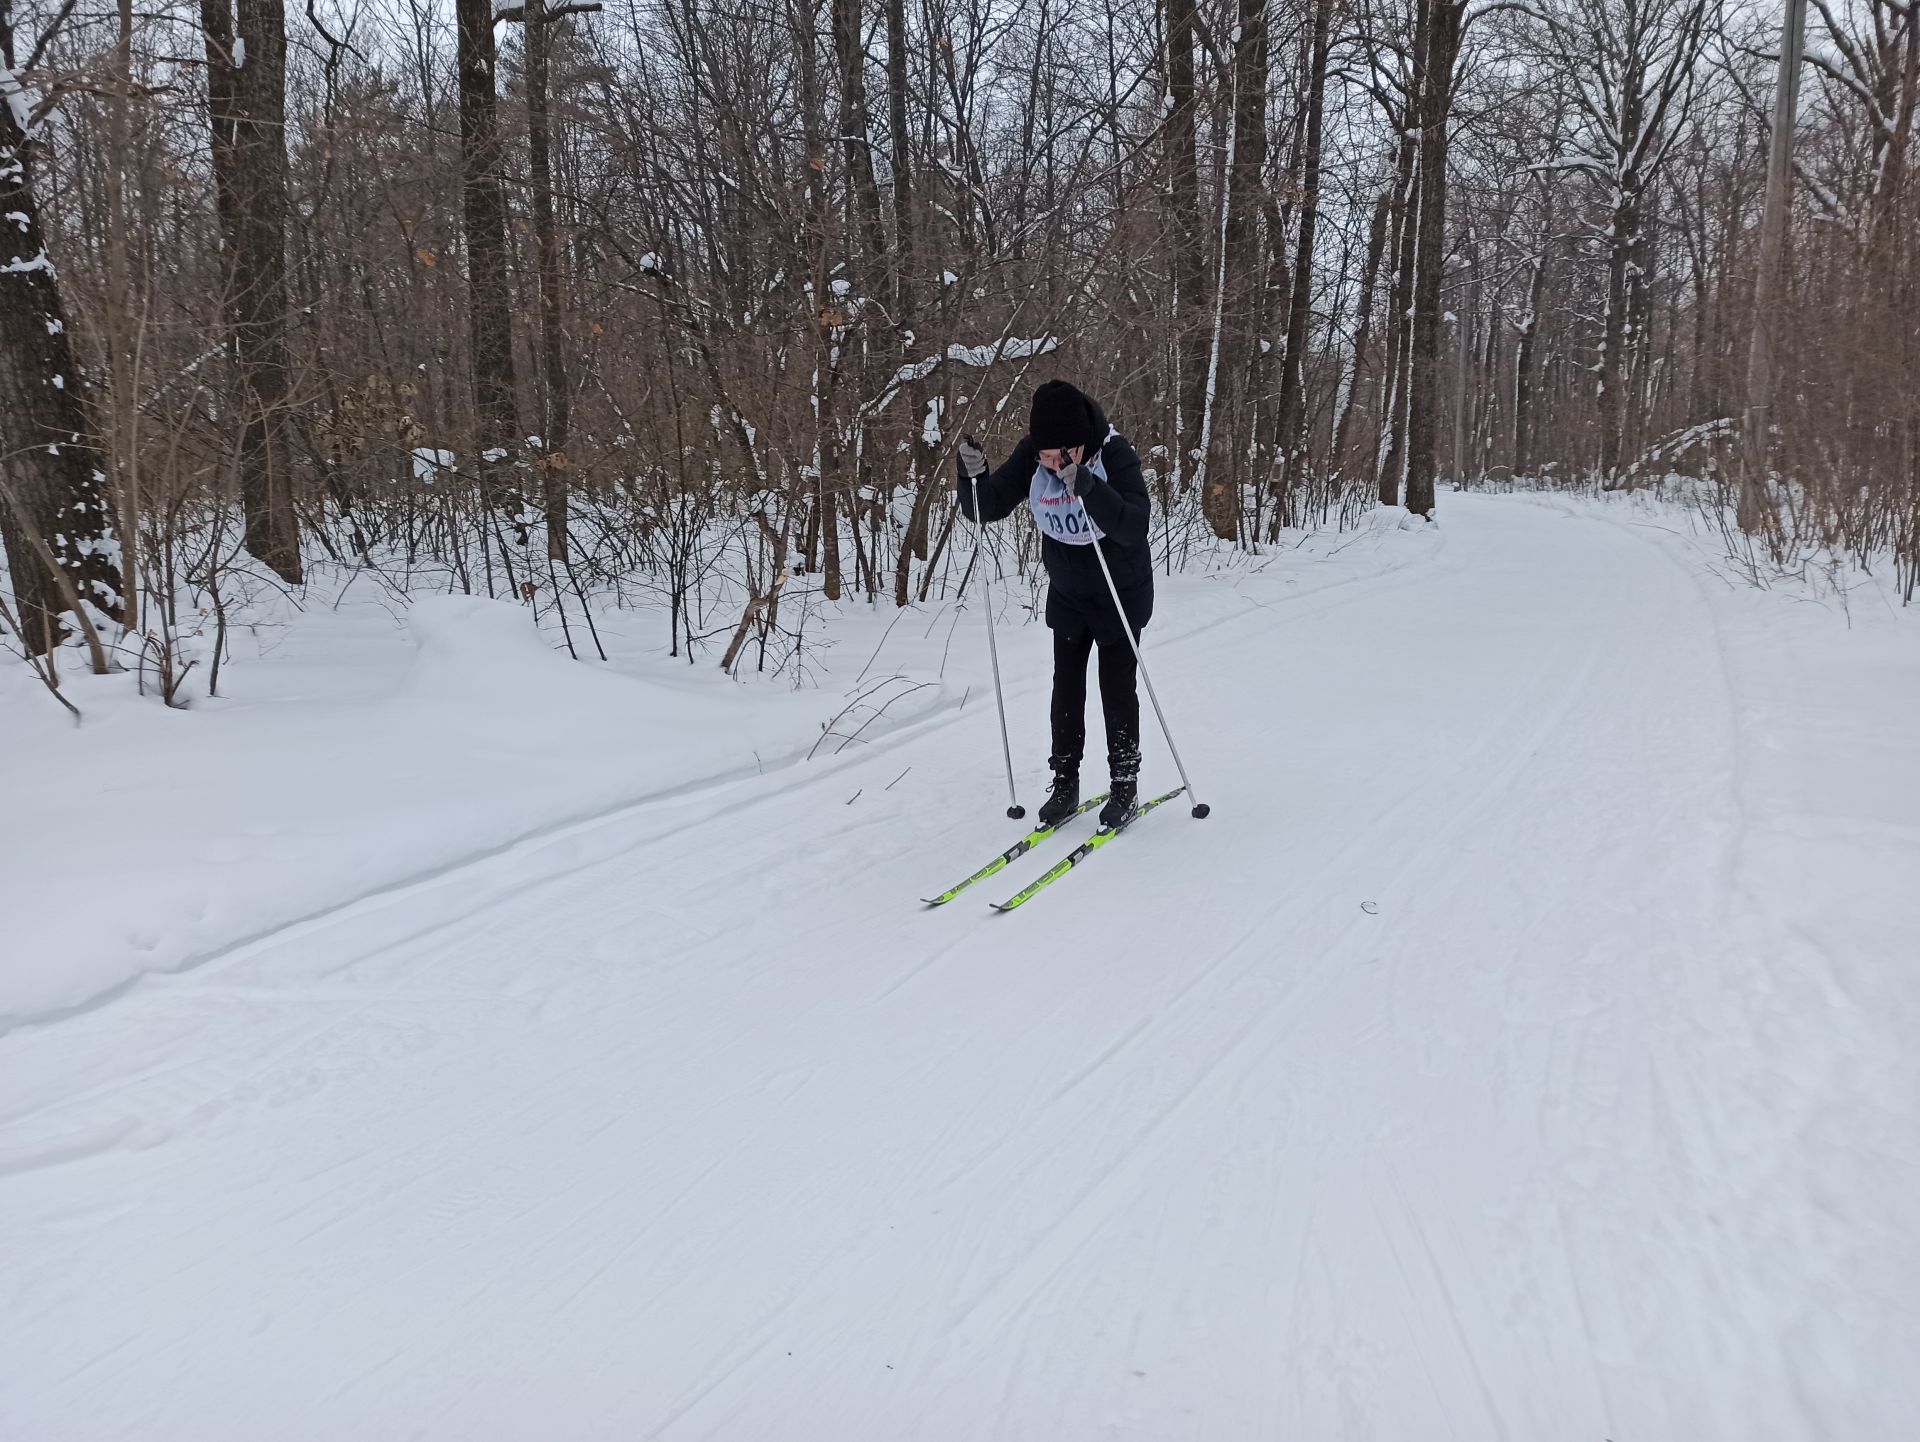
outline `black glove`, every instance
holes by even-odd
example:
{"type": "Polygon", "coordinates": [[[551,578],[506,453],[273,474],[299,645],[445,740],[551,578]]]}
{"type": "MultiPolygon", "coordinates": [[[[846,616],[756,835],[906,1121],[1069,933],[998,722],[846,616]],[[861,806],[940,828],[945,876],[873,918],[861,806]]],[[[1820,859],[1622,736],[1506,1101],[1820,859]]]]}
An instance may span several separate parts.
{"type": "Polygon", "coordinates": [[[1098,481],[1098,477],[1086,466],[1076,462],[1067,464],[1058,474],[1060,479],[1070,494],[1083,499],[1098,481]]]}

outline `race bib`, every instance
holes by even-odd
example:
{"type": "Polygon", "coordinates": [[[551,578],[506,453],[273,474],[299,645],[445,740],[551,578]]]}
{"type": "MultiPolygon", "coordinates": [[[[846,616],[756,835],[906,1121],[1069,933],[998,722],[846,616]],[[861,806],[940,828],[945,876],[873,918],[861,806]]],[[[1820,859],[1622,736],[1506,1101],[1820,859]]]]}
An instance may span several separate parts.
{"type": "MultiPolygon", "coordinates": [[[[1030,488],[1029,503],[1042,535],[1068,545],[1086,545],[1105,536],[1093,523],[1080,500],[1068,491],[1060,477],[1042,465],[1036,465],[1030,488]]],[[[1103,481],[1107,479],[1102,455],[1097,453],[1083,465],[1103,481]]]]}

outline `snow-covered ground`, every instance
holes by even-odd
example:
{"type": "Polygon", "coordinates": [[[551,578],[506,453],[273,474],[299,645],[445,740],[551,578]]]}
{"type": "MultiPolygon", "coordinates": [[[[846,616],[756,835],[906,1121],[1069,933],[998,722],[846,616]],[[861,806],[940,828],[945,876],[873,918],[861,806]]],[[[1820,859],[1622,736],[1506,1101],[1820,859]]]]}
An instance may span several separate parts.
{"type": "MultiPolygon", "coordinates": [[[[0,1039],[0,1431],[21,1438],[1343,1438],[1882,1439],[1911,1434],[1920,1350],[1920,1059],[1920,622],[1864,586],[1847,597],[1729,584],[1668,515],[1633,506],[1449,495],[1439,528],[1319,538],[1264,567],[1170,585],[1150,637],[1155,674],[1213,818],[1162,811],[1015,916],[989,912],[1047,853],[937,912],[916,903],[1008,841],[976,617],[847,618],[823,688],[790,693],[636,660],[610,672],[544,654],[511,608],[444,600],[400,622],[347,608],[289,629],[274,656],[233,673],[234,699],[179,717],[98,684],[75,687],[90,726],[6,683],[3,1006],[17,1024],[0,1039]],[[852,746],[815,746],[823,725],[878,674],[901,694],[852,746]]],[[[1046,636],[1026,625],[1002,645],[1030,805],[1043,747],[1046,636]]]]}
{"type": "MultiPolygon", "coordinates": [[[[603,610],[596,625],[613,664],[570,662],[550,611],[544,641],[520,605],[425,590],[407,605],[369,580],[325,578],[298,612],[270,594],[248,625],[236,626],[218,698],[205,695],[210,649],[203,631],[189,715],[141,695],[130,674],[96,679],[69,663],[60,679],[85,716],[78,729],[23,665],[0,665],[0,783],[21,851],[0,867],[0,907],[12,943],[0,957],[0,1029],[92,1004],[146,975],[188,969],[245,941],[396,885],[420,880],[531,836],[667,796],[807,763],[818,772],[904,728],[967,711],[966,737],[994,736],[988,785],[1004,786],[992,701],[980,605],[826,607],[793,585],[782,626],[803,636],[796,655],[778,647],[764,675],[751,645],[736,682],[716,670],[717,646],[692,665],[663,655],[664,614],[603,610]]],[[[1398,512],[1381,511],[1361,533],[1297,535],[1271,557],[1223,559],[1223,571],[1162,582],[1180,596],[1162,633],[1192,632],[1268,603],[1370,578],[1416,562],[1433,546],[1398,512]]],[[[1031,584],[993,591],[1012,656],[1042,675],[1049,655],[1031,584]]],[[[1026,759],[1046,754],[1044,705],[1022,719],[1026,759]]]]}
{"type": "Polygon", "coordinates": [[[384,887],[465,862],[540,829],[708,777],[753,773],[807,748],[805,712],[790,692],[751,696],[720,678],[664,664],[646,685],[569,661],[546,646],[520,606],[470,597],[429,595],[399,613],[366,597],[337,611],[324,606],[239,641],[218,700],[200,699],[185,713],[140,696],[128,676],[61,678],[86,718],[78,729],[20,665],[0,669],[0,727],[13,843],[31,841],[0,870],[0,912],[11,939],[0,973],[0,1026],[85,1004],[145,973],[186,967],[236,943],[384,887]]]}

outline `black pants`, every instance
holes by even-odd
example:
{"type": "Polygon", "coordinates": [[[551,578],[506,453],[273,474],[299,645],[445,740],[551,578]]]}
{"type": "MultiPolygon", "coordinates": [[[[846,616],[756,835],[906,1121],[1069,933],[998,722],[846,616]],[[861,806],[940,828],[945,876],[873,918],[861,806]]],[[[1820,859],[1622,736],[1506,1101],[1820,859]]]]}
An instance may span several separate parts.
{"type": "MultiPolygon", "coordinates": [[[[1119,781],[1137,778],[1140,762],[1140,712],[1136,681],[1137,663],[1124,635],[1116,634],[1099,643],[1099,679],[1111,777],[1119,781]]],[[[1053,765],[1077,769],[1084,755],[1087,664],[1096,642],[1090,629],[1054,631],[1054,667],[1051,712],[1053,765]]]]}

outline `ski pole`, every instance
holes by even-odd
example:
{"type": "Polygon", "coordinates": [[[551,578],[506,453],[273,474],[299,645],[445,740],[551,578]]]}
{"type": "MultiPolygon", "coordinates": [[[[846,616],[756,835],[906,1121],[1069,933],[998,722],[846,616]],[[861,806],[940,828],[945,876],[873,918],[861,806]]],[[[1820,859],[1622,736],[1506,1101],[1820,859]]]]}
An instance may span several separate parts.
{"type": "Polygon", "coordinates": [[[1160,704],[1147,666],[1126,613],[1084,500],[1075,492],[1075,499],[1079,501],[1084,523],[1122,627],[1134,656],[1164,737],[1168,745],[1184,787],[1192,801],[1191,815],[1197,819],[1205,819],[1210,813],[1210,806],[1200,800],[1188,776],[1160,704]]]}
{"type": "MultiPolygon", "coordinates": [[[[1011,820],[1025,817],[1025,808],[1018,802],[1011,753],[1000,668],[998,662],[992,588],[986,565],[981,565],[981,572],[991,661],[1010,799],[1007,815],[1011,820]]],[[[976,561],[980,558],[985,545],[984,523],[978,498],[977,478],[970,473],[967,477],[976,527],[976,561]]],[[[977,446],[971,436],[966,436],[967,443],[977,446]]]]}

